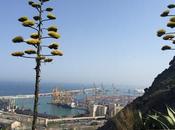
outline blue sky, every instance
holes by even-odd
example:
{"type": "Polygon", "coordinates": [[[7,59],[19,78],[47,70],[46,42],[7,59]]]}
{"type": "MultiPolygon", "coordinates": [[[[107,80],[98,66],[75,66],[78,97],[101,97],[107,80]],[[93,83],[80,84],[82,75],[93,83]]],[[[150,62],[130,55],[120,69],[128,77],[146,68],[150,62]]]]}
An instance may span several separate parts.
{"type": "MultiPolygon", "coordinates": [[[[168,19],[159,17],[160,13],[165,9],[168,4],[174,2],[170,0],[92,0],[53,0],[47,5],[51,5],[55,8],[54,12],[57,17],[56,21],[49,23],[58,25],[62,37],[57,41],[62,45],[60,49],[64,51],[64,56],[55,58],[55,62],[42,66],[42,80],[50,82],[84,83],[90,83],[97,82],[95,83],[122,84],[133,85],[141,87],[146,87],[150,86],[155,76],[168,67],[168,63],[172,58],[174,54],[173,52],[162,52],[160,49],[164,42],[164,41],[156,37],[156,31],[160,28],[164,28],[168,19]]],[[[1,30],[1,36],[0,40],[1,44],[0,53],[0,59],[1,63],[0,72],[0,81],[34,81],[34,62],[28,59],[17,58],[10,56],[10,53],[17,50],[22,50],[27,47],[21,44],[15,45],[10,40],[17,35],[23,35],[26,39],[32,31],[29,29],[22,27],[17,20],[20,16],[26,15],[30,17],[34,15],[35,11],[27,5],[27,0],[1,0],[0,9],[1,22],[0,26],[1,30]]]]}

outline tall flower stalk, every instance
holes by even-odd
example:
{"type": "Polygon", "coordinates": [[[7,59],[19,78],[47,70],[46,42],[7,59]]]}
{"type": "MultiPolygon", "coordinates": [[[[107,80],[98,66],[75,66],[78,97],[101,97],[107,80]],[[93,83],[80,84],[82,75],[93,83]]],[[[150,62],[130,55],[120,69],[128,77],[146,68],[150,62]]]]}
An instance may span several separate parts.
{"type": "Polygon", "coordinates": [[[36,16],[33,16],[33,19],[30,19],[26,16],[20,17],[18,20],[24,27],[32,29],[35,32],[31,34],[29,39],[25,39],[21,36],[17,36],[11,40],[15,43],[20,43],[18,44],[24,43],[28,44],[30,48],[26,50],[14,52],[10,55],[18,57],[31,59],[35,60],[36,64],[35,71],[35,87],[34,98],[33,113],[32,130],[35,130],[37,125],[38,109],[39,92],[40,88],[40,87],[41,67],[42,63],[48,63],[53,61],[53,59],[48,57],[57,56],[62,56],[63,52],[59,50],[58,49],[59,45],[56,41],[52,41],[51,44],[45,44],[44,40],[47,39],[58,39],[60,38],[60,34],[58,33],[58,29],[57,27],[52,25],[48,27],[45,27],[44,24],[46,22],[51,21],[56,19],[56,15],[52,14],[53,8],[49,7],[46,7],[44,3],[49,2],[49,0],[38,0],[34,1],[29,1],[28,4],[35,9],[37,13],[36,16]],[[44,49],[48,49],[51,50],[49,54],[44,54],[44,49]],[[46,16],[43,14],[47,14],[46,16]]]}

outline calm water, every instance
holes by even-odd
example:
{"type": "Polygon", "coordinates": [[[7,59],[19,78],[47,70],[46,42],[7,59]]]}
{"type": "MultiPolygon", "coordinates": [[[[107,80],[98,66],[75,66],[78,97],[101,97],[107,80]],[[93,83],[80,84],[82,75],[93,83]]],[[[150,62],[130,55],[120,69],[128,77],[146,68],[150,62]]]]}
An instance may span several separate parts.
{"type": "MultiPolygon", "coordinates": [[[[29,94],[33,94],[34,88],[32,83],[28,82],[29,83],[17,82],[0,82],[0,96],[19,95],[29,94]]],[[[39,113],[46,113],[52,115],[61,116],[76,115],[84,113],[84,111],[83,110],[69,109],[65,109],[61,107],[56,106],[49,104],[47,104],[51,102],[51,97],[40,97],[39,104],[39,113]]],[[[94,86],[91,84],[87,85],[77,84],[65,84],[47,83],[43,83],[45,84],[41,84],[40,92],[43,93],[51,92],[53,88],[57,87],[62,88],[65,90],[76,89],[81,89],[90,87],[94,86]]],[[[32,111],[33,107],[33,99],[17,99],[16,101],[16,105],[21,108],[31,109],[32,111]]],[[[120,94],[125,95],[128,91],[127,87],[124,88],[126,89],[121,89],[121,86],[120,89],[120,94]]],[[[111,87],[109,86],[105,86],[105,89],[109,89],[111,87]]],[[[110,95],[116,93],[113,91],[111,91],[110,95]]],[[[82,95],[81,94],[78,98],[82,97],[82,95]]],[[[118,91],[117,94],[119,94],[118,91]]],[[[99,87],[98,85],[97,87],[99,87]]]]}
{"type": "MultiPolygon", "coordinates": [[[[50,115],[59,116],[63,116],[76,115],[84,113],[86,111],[81,110],[71,109],[65,109],[61,107],[56,106],[51,104],[47,104],[51,102],[51,97],[40,97],[39,104],[39,113],[46,113],[50,115]]],[[[33,99],[20,99],[16,100],[16,105],[21,108],[30,109],[32,110],[33,108],[33,99]]]]}

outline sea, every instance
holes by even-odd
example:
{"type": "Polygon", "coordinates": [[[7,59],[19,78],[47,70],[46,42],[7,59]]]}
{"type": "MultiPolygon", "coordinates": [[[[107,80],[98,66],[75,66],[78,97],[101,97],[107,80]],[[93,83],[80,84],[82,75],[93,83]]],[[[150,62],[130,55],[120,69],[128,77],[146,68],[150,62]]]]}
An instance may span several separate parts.
{"type": "MultiPolygon", "coordinates": [[[[39,100],[39,105],[38,107],[39,113],[45,113],[49,115],[64,117],[71,116],[75,116],[80,114],[84,114],[86,112],[83,110],[75,109],[71,109],[59,107],[55,105],[49,104],[50,102],[51,104],[51,97],[40,97],[39,100]]],[[[34,84],[31,82],[0,82],[0,96],[13,96],[18,95],[33,94],[34,90],[34,84]]],[[[41,83],[40,92],[41,93],[48,93],[52,92],[53,89],[56,88],[63,90],[67,90],[80,89],[90,88],[94,87],[94,84],[87,84],[69,83],[52,83],[44,82],[46,83],[41,83]]],[[[15,102],[17,107],[27,109],[33,109],[33,99],[29,99],[16,99],[15,102]]],[[[120,85],[120,90],[122,90],[122,94],[126,94],[128,91],[128,89],[125,89],[130,87],[123,87],[123,89],[120,85]]],[[[114,88],[114,85],[104,85],[102,86],[106,89],[107,87],[110,91],[110,88],[114,88]]],[[[77,99],[81,100],[81,99],[85,98],[81,95],[78,95],[77,99]]],[[[100,84],[95,86],[98,87],[102,85],[100,84]]],[[[130,91],[132,90],[131,88],[130,91]]]]}

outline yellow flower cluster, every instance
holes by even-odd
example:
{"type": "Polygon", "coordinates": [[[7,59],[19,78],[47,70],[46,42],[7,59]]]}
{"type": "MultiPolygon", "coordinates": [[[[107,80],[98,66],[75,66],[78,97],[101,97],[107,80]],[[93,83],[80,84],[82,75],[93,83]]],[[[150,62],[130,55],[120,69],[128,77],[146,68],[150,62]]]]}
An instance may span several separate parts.
{"type": "Polygon", "coordinates": [[[30,38],[32,39],[25,40],[26,43],[30,45],[36,45],[40,44],[40,40],[38,39],[34,39],[30,38]]]}
{"type": "Polygon", "coordinates": [[[56,39],[60,38],[60,34],[56,32],[52,31],[49,31],[48,34],[49,36],[56,39]]]}
{"type": "Polygon", "coordinates": [[[56,19],[56,16],[50,13],[47,15],[47,18],[52,20],[56,19]]]}
{"type": "Polygon", "coordinates": [[[30,50],[26,50],[25,53],[28,54],[36,54],[36,51],[32,49],[28,49],[30,50]]]}
{"type": "Polygon", "coordinates": [[[25,42],[24,41],[24,40],[22,36],[18,36],[14,38],[11,40],[15,43],[25,42]]]}
{"type": "Polygon", "coordinates": [[[50,53],[53,55],[56,55],[63,56],[63,52],[59,50],[54,50],[50,53]]]}
{"type": "Polygon", "coordinates": [[[24,54],[24,52],[14,52],[10,55],[15,56],[23,56],[24,54]]]}

